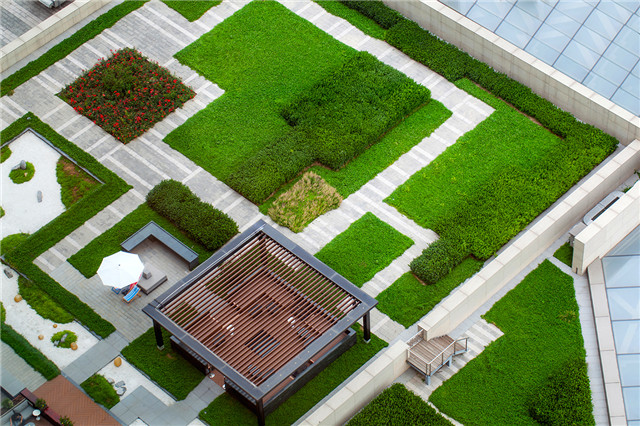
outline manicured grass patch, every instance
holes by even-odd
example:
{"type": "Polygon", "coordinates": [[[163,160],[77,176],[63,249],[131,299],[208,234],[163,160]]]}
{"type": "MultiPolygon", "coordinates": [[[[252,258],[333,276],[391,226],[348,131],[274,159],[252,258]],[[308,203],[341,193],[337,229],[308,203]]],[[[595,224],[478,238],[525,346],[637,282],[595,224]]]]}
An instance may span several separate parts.
{"type": "Polygon", "coordinates": [[[28,127],[32,128],[84,168],[89,171],[104,183],[73,205],[63,213],[37,231],[6,255],[5,260],[10,266],[24,274],[35,284],[69,312],[80,322],[101,337],[106,337],[116,329],[112,324],[102,318],[76,296],[63,287],[33,263],[34,259],[61,240],[131,188],[128,184],[84,151],[61,136],[30,112],[11,124],[0,133],[0,142],[4,143],[16,137],[28,127]]]}
{"type": "Polygon", "coordinates": [[[114,388],[107,380],[104,376],[98,374],[94,374],[83,382],[80,385],[85,392],[96,402],[109,409],[116,405],[120,401],[120,397],[117,394],[114,388]]]}
{"type": "Polygon", "coordinates": [[[122,355],[132,364],[144,372],[154,381],[170,393],[178,400],[183,400],[202,380],[205,376],[180,355],[171,348],[169,333],[163,330],[163,336],[166,347],[161,351],[157,349],[153,328],[152,327],[122,350],[122,355]]]}
{"type": "Polygon", "coordinates": [[[8,253],[21,244],[31,235],[27,233],[18,233],[16,234],[12,234],[7,236],[0,241],[0,255],[4,255],[8,253]]]}
{"type": "Polygon", "coordinates": [[[567,242],[560,247],[556,250],[553,256],[570,267],[572,266],[573,252],[573,247],[567,242]]]}
{"type": "Polygon", "coordinates": [[[403,384],[397,383],[386,389],[366,406],[347,423],[348,426],[393,425],[423,425],[442,426],[451,425],[450,422],[439,414],[421,398],[411,392],[403,384]]]}
{"type": "Polygon", "coordinates": [[[26,169],[21,169],[19,168],[11,170],[9,174],[9,178],[16,184],[21,184],[30,181],[33,177],[35,173],[35,169],[34,165],[30,162],[26,162],[26,169]]]}
{"type": "Polygon", "coordinates": [[[61,187],[61,198],[64,206],[68,208],[78,201],[94,188],[100,184],[97,181],[71,161],[62,155],[57,163],[56,168],[57,181],[61,187]]]}
{"type": "Polygon", "coordinates": [[[72,106],[75,111],[85,116],[121,142],[126,143],[141,135],[154,125],[194,96],[195,92],[183,84],[179,78],[172,75],[168,70],[149,60],[136,50],[131,48],[125,48],[114,52],[109,58],[102,59],[93,67],[81,75],[60,93],[60,97],[72,106]]]}
{"type": "Polygon", "coordinates": [[[75,318],[58,303],[54,300],[45,292],[32,282],[19,275],[18,280],[19,293],[30,306],[43,318],[49,319],[54,322],[59,323],[70,323],[75,318]]]}
{"type": "Polygon", "coordinates": [[[57,341],[57,347],[70,349],[72,343],[77,341],[77,335],[73,332],[69,330],[63,330],[54,334],[51,338],[51,342],[55,344],[57,341]]]}
{"type": "Polygon", "coordinates": [[[224,181],[250,157],[291,130],[280,114],[282,108],[352,56],[356,52],[276,2],[252,2],[218,25],[211,31],[175,55],[178,60],[196,71],[225,90],[225,94],[168,135],[165,141],[209,172],[224,181]]]}
{"type": "Polygon", "coordinates": [[[156,185],[147,195],[146,199],[149,206],[159,214],[168,219],[193,240],[209,250],[214,251],[221,247],[238,232],[237,224],[227,215],[210,204],[202,201],[186,185],[174,180],[165,180],[156,185]]]}
{"type": "Polygon", "coordinates": [[[37,59],[30,62],[25,66],[0,82],[0,96],[4,96],[25,82],[66,56],[86,42],[101,33],[104,29],[112,27],[115,23],[128,14],[144,5],[148,0],[141,1],[133,0],[127,0],[95,19],[55,46],[37,59]]]}
{"type": "Polygon", "coordinates": [[[2,163],[8,159],[11,155],[12,151],[11,151],[9,146],[8,145],[3,147],[0,150],[0,163],[2,163]]]}
{"type": "Polygon", "coordinates": [[[317,253],[316,257],[357,286],[361,286],[368,281],[378,272],[387,266],[413,244],[412,240],[369,212],[354,223],[345,231],[337,236],[317,253]]]}
{"type": "Polygon", "coordinates": [[[307,172],[290,188],[285,192],[279,195],[268,210],[269,216],[277,223],[287,227],[295,232],[300,232],[314,219],[331,210],[339,207],[342,198],[333,187],[329,185],[319,176],[312,172],[307,172]]]}
{"type": "MultiPolygon", "coordinates": [[[[556,371],[566,363],[575,360],[584,362],[585,352],[572,279],[547,260],[525,278],[518,286],[499,301],[486,313],[485,318],[500,327],[505,334],[486,349],[434,392],[430,399],[439,409],[462,423],[471,425],[500,424],[537,424],[529,414],[530,402],[549,384],[548,375],[556,371]]],[[[583,381],[572,388],[583,393],[575,397],[586,406],[574,407],[585,415],[572,424],[593,424],[589,383],[586,376],[575,375],[573,379],[583,381]]],[[[543,401],[538,401],[535,406],[540,406],[543,401]]]]}
{"type": "Polygon", "coordinates": [[[407,328],[416,322],[425,315],[453,290],[483,267],[483,262],[468,257],[458,265],[446,276],[434,284],[428,285],[422,284],[411,272],[406,273],[376,297],[379,302],[377,308],[395,321],[407,328]]]}
{"type": "Polygon", "coordinates": [[[219,5],[223,0],[214,0],[210,1],[206,0],[176,0],[178,1],[162,0],[169,7],[175,10],[191,22],[195,21],[201,17],[206,12],[213,7],[219,5]]]}
{"type": "Polygon", "coordinates": [[[344,4],[338,1],[332,0],[316,0],[315,2],[318,4],[328,12],[345,20],[366,34],[377,39],[384,40],[386,34],[386,30],[380,26],[374,21],[370,19],[358,12],[348,7],[344,4]]]}
{"type": "Polygon", "coordinates": [[[17,355],[24,359],[28,364],[45,377],[45,379],[50,380],[61,374],[59,368],[37,349],[30,344],[23,336],[18,333],[11,327],[5,323],[6,311],[0,302],[0,308],[1,312],[0,335],[1,340],[8,345],[15,351],[17,355]]]}
{"type": "Polygon", "coordinates": [[[111,228],[93,240],[83,248],[69,258],[68,262],[72,265],[86,277],[89,278],[95,275],[104,257],[121,251],[120,244],[130,236],[152,220],[199,254],[201,260],[207,259],[212,253],[199,244],[195,243],[191,240],[167,219],[156,213],[145,202],[111,228]]]}
{"type": "MultiPolygon", "coordinates": [[[[372,334],[370,343],[366,344],[362,340],[362,332],[357,323],[354,327],[358,334],[358,342],[320,373],[273,412],[267,416],[266,423],[270,425],[291,425],[383,348],[387,346],[386,342],[372,334]]],[[[199,417],[210,425],[214,426],[256,425],[256,416],[237,400],[227,394],[223,394],[201,411],[199,417]]]]}
{"type": "Polygon", "coordinates": [[[461,137],[457,142],[397,189],[386,201],[421,225],[432,229],[443,237],[465,242],[466,248],[478,259],[487,259],[605,157],[609,152],[605,146],[585,142],[576,138],[562,140],[503,102],[466,80],[461,80],[457,85],[495,108],[495,112],[472,130],[461,137]]]}
{"type": "Polygon", "coordinates": [[[382,28],[387,29],[391,28],[406,19],[398,12],[393,9],[386,6],[382,1],[372,0],[365,0],[361,1],[355,0],[340,0],[341,3],[378,23],[382,28]]]}

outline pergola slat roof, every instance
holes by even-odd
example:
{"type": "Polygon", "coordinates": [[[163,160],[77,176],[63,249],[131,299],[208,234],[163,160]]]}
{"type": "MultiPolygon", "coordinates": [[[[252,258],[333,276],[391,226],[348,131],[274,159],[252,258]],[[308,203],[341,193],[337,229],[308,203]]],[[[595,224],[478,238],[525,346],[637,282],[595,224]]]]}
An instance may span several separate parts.
{"type": "Polygon", "coordinates": [[[375,300],[289,240],[263,221],[259,222],[229,243],[166,293],[143,309],[146,313],[255,400],[261,399],[287,377],[307,362],[377,304],[375,300]]]}

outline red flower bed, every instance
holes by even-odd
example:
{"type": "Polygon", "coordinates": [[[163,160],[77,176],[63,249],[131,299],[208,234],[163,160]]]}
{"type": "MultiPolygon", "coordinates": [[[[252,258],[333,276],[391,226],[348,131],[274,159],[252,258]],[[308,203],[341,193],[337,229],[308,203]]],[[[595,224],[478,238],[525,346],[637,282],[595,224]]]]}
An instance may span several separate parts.
{"type": "Polygon", "coordinates": [[[116,51],[107,59],[102,59],[91,69],[83,74],[74,82],[66,87],[59,95],[79,113],[87,117],[121,142],[126,143],[139,136],[195,95],[194,91],[183,84],[180,79],[171,75],[168,70],[150,61],[134,49],[127,48],[116,51]]]}

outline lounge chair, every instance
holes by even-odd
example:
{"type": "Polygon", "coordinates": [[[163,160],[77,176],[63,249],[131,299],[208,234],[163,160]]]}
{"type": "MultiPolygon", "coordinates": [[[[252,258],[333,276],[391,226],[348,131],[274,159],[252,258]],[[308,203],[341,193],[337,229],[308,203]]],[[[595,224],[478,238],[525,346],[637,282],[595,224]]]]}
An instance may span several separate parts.
{"type": "Polygon", "coordinates": [[[130,303],[138,294],[140,290],[141,289],[137,286],[135,286],[132,290],[128,291],[126,295],[123,298],[124,301],[128,303],[130,303]]]}

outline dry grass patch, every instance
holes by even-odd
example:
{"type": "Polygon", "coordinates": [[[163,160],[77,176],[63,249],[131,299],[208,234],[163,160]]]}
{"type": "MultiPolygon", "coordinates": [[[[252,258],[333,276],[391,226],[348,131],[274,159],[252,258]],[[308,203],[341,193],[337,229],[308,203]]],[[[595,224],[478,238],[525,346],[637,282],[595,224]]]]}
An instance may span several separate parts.
{"type": "Polygon", "coordinates": [[[290,229],[295,232],[300,232],[312,221],[316,218],[329,211],[338,207],[342,201],[342,196],[320,176],[312,172],[308,172],[288,190],[280,195],[269,209],[268,214],[275,222],[290,229]]]}

